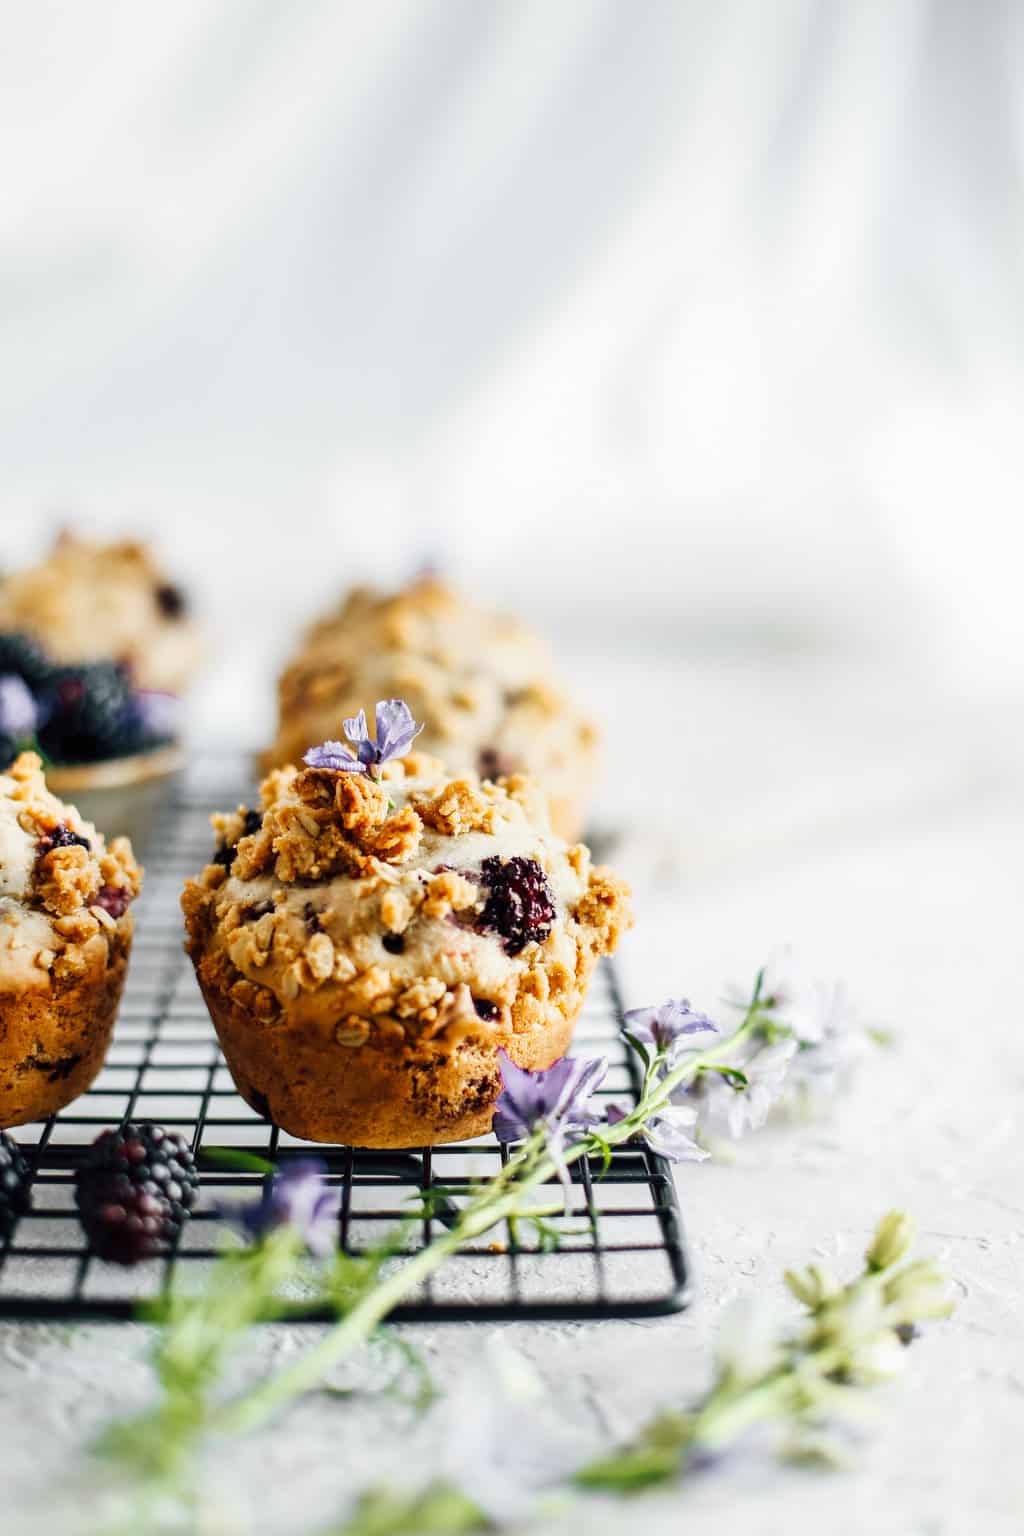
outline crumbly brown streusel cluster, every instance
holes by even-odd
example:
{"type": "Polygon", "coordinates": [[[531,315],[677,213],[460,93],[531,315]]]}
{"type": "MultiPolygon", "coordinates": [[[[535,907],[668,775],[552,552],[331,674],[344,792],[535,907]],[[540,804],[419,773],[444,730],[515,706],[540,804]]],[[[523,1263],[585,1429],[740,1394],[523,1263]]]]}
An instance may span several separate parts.
{"type": "Polygon", "coordinates": [[[36,566],[10,575],[0,584],[0,630],[24,631],[34,636],[55,661],[77,663],[112,659],[130,664],[137,687],[178,693],[191,681],[201,656],[199,630],[188,614],[184,593],[167,579],[144,544],[134,541],[96,543],[65,533],[59,536],[48,556],[36,566]]]}
{"type": "Polygon", "coordinates": [[[598,737],[595,725],[581,714],[552,677],[550,660],[536,636],[515,621],[483,610],[436,579],[422,579],[391,596],[355,589],[337,611],[313,626],[302,649],[279,680],[279,734],[265,758],[266,767],[300,761],[309,746],[340,735],[340,722],[378,698],[402,697],[425,728],[419,742],[424,750],[437,753],[451,771],[495,779],[522,771],[531,773],[543,784],[555,828],[568,838],[579,835],[596,768],[598,737]]]}
{"type": "Polygon", "coordinates": [[[22,753],[0,779],[0,992],[49,983],[66,984],[82,976],[99,959],[104,958],[119,932],[130,926],[127,909],[139,890],[142,874],[126,838],[115,838],[108,846],[94,827],[47,789],[40,759],[33,753],[22,753]]]}
{"type": "Polygon", "coordinates": [[[418,753],[384,766],[380,781],[356,772],[287,768],[271,773],[261,788],[261,812],[244,809],[214,819],[220,848],[199,879],[188,882],[183,897],[189,948],[233,1073],[250,1102],[265,1105],[294,1134],[375,1145],[402,1145],[483,1130],[498,1088],[497,1047],[504,1046],[521,1065],[546,1066],[565,1050],[596,959],[612,950],[629,919],[626,888],[606,870],[593,867],[584,845],[568,846],[549,829],[543,799],[529,781],[514,775],[498,785],[468,775],[451,780],[436,760],[418,753]]]}

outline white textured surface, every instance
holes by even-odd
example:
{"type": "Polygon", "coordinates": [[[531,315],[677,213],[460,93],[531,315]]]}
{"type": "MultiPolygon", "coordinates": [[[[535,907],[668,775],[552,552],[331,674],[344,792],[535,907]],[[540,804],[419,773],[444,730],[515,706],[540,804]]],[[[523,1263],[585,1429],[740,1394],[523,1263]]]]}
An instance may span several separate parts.
{"type": "MultiPolygon", "coordinates": [[[[618,743],[628,803],[606,806],[606,816],[663,828],[655,843],[641,831],[620,849],[638,877],[640,920],[624,955],[630,1003],[682,989],[710,1007],[724,982],[750,973],[775,941],[792,938],[820,969],[843,972],[870,1013],[891,1023],[900,1038],[827,1125],[765,1132],[740,1147],[735,1161],[685,1169],[681,1189],[698,1279],[698,1303],[685,1315],[657,1322],[505,1329],[550,1384],[552,1399],[596,1443],[626,1433],[657,1404],[685,1400],[703,1384],[719,1315],[733,1296],[758,1291],[787,1306],[778,1280],[785,1266],[818,1253],[852,1269],[879,1212],[896,1202],[919,1216],[923,1247],[942,1255],[956,1278],[960,1310],[912,1349],[903,1382],[879,1393],[856,1471],[814,1474],[744,1457],[694,1485],[620,1508],[595,1500],[584,1517],[589,1529],[713,1530],[720,1536],[816,1530],[949,1536],[1019,1531],[1024,1499],[1024,1321],[1019,1290],[1024,1244],[1024,1172],[1019,1127],[1024,1068],[1019,998],[1022,831],[1019,751],[1002,727],[1015,701],[939,703],[882,675],[792,663],[759,666],[748,680],[676,666],[666,729],[676,746],[669,775],[631,757],[633,742],[618,743]],[[666,875],[675,838],[682,861],[671,884],[666,875]]],[[[96,1506],[82,1447],[93,1428],[147,1393],[144,1330],[0,1327],[0,1427],[5,1533],[92,1530],[96,1506]]],[[[304,1536],[340,1513],[353,1489],[375,1478],[419,1479],[438,1450],[393,1399],[309,1400],[274,1431],[212,1457],[209,1530],[304,1536]]],[[[412,1329],[442,1388],[452,1382],[491,1328],[412,1329]]],[[[299,1348],[301,1334],[272,1329],[255,1339],[249,1363],[257,1370],[299,1348]]],[[[663,692],[649,669],[634,718],[646,718],[663,692]]],[[[635,681],[601,669],[610,696],[635,681]]],[[[569,1535],[582,1521],[570,1511],[550,1527],[569,1535]]]]}

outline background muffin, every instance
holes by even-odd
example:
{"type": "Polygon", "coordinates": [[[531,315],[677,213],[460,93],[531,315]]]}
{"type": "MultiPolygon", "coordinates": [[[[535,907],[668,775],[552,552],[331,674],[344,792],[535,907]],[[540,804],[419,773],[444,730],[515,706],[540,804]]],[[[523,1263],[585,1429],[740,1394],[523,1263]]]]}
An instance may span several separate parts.
{"type": "Polygon", "coordinates": [[[544,785],[555,830],[572,839],[581,831],[597,768],[598,732],[554,678],[546,649],[535,634],[516,621],[482,609],[438,580],[426,577],[389,596],[358,588],[309,632],[306,643],[279,680],[279,731],[263,762],[267,768],[300,760],[309,746],[337,733],[341,717],[354,715],[368,698],[402,696],[418,719],[428,721],[420,745],[441,757],[451,772],[490,778],[527,771],[544,785]]]}
{"type": "Polygon", "coordinates": [[[500,1085],[496,1051],[503,1046],[519,1066],[542,1069],[565,1052],[597,958],[613,949],[628,918],[626,888],[606,870],[592,867],[586,847],[569,846],[549,829],[543,797],[520,775],[498,786],[470,776],[450,779],[436,760],[419,754],[383,766],[379,783],[367,773],[291,767],[272,773],[261,787],[261,807],[214,818],[220,843],[212,863],[183,892],[189,949],[235,1082],[249,1103],[301,1138],[380,1147],[422,1145],[486,1132],[500,1085]]]}
{"type": "Polygon", "coordinates": [[[102,1065],[122,990],[132,935],[130,903],[140,888],[141,873],[126,839],[117,837],[108,846],[93,826],[48,791],[37,755],[24,752],[0,779],[0,1128],[52,1115],[88,1088],[102,1065]]]}
{"type": "Polygon", "coordinates": [[[143,543],[128,540],[104,544],[91,542],[65,532],[58,536],[49,555],[39,564],[6,577],[0,584],[0,631],[16,631],[34,636],[54,661],[75,663],[107,660],[128,665],[137,688],[180,693],[193,677],[200,658],[200,639],[183,591],[169,581],[143,543]]]}

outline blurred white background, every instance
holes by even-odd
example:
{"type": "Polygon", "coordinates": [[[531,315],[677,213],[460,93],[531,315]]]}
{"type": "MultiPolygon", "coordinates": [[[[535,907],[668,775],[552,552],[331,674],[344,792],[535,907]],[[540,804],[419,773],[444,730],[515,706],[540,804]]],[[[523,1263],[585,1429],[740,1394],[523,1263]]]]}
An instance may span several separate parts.
{"type": "MultiPolygon", "coordinates": [[[[215,664],[198,706],[204,733],[256,739],[267,730],[272,671],[296,625],[355,576],[402,576],[429,555],[474,588],[535,615],[619,726],[661,708],[718,789],[736,718],[772,743],[773,781],[798,771],[826,739],[828,764],[863,781],[865,743],[911,736],[921,772],[951,752],[956,774],[973,771],[977,710],[998,730],[1019,685],[1024,609],[1019,600],[1021,435],[1024,11],[996,0],[625,4],[618,0],[271,3],[183,0],[173,6],[96,1],[4,6],[0,117],[6,171],[0,205],[2,562],[38,552],[56,523],[153,534],[208,616],[215,664]]],[[[830,796],[837,780],[822,762],[806,782],[830,796]]],[[[870,761],[891,785],[900,747],[870,761]]]]}

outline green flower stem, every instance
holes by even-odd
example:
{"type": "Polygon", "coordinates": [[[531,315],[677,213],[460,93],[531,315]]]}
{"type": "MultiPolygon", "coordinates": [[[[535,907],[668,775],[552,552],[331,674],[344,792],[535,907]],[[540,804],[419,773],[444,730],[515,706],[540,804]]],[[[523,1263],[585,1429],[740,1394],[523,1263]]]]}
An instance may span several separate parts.
{"type": "MultiPolygon", "coordinates": [[[[521,1204],[526,1192],[558,1176],[558,1165],[546,1148],[544,1129],[539,1127],[503,1169],[470,1201],[453,1228],[439,1236],[360,1298],[316,1345],[297,1361],[224,1408],[216,1426],[225,1431],[248,1431],[265,1422],[292,1398],[316,1388],[326,1373],[366,1340],[414,1287],[438,1269],[467,1241],[480,1236],[507,1219],[531,1215],[521,1204]]],[[[600,1136],[588,1136],[563,1151],[563,1161],[567,1166],[629,1140],[657,1110],[667,1103],[673,1091],[705,1069],[727,1059],[755,1029],[760,1005],[753,1002],[737,1031],[707,1050],[683,1061],[652,1087],[650,1072],[638,1105],[617,1125],[603,1127],[600,1136]]]]}

